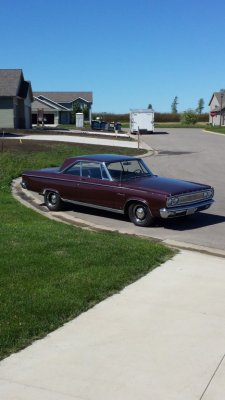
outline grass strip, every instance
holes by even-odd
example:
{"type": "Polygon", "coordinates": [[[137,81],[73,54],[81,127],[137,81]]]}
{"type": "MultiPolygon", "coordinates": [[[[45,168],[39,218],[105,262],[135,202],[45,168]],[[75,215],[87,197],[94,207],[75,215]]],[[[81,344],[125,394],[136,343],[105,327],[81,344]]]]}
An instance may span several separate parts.
{"type": "Polygon", "coordinates": [[[10,184],[12,179],[18,177],[24,169],[46,167],[52,165],[59,165],[66,157],[77,154],[92,152],[98,153],[104,149],[95,149],[57,144],[44,144],[32,143],[32,152],[28,144],[10,148],[0,154],[0,194],[1,200],[0,255],[0,355],[1,359],[25,347],[37,339],[42,337],[114,293],[119,291],[174,255],[174,251],[158,243],[134,237],[108,232],[92,232],[50,220],[17,202],[11,195],[10,184]]]}

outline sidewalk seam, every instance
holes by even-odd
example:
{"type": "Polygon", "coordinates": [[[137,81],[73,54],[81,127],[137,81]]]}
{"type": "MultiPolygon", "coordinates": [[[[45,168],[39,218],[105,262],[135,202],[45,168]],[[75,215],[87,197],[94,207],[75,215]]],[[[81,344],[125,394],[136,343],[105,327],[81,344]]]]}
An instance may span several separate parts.
{"type": "Polygon", "coordinates": [[[222,363],[225,357],[225,354],[224,354],[221,359],[213,374],[204,390],[200,398],[198,399],[201,400],[202,400],[205,394],[214,378],[222,363]]]}

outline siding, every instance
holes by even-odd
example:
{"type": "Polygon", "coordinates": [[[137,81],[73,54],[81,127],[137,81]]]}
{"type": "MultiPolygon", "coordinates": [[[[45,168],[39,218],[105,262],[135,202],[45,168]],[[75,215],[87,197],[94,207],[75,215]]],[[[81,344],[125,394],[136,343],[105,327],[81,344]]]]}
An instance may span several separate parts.
{"type": "Polygon", "coordinates": [[[3,128],[14,128],[14,114],[13,109],[0,109],[0,127],[3,128]]]}
{"type": "Polygon", "coordinates": [[[13,98],[11,97],[0,97],[0,109],[5,109],[3,110],[9,109],[13,109],[13,98]]]}
{"type": "Polygon", "coordinates": [[[36,100],[32,103],[32,112],[37,112],[38,109],[44,109],[44,111],[45,113],[50,111],[55,112],[55,108],[52,107],[42,103],[36,100]]]}

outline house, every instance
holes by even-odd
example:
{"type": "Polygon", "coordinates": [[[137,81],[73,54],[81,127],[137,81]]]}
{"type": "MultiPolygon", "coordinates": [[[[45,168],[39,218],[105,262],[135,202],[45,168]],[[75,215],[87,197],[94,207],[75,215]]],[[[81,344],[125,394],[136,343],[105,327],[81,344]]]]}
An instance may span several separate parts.
{"type": "Polygon", "coordinates": [[[71,113],[75,107],[79,107],[79,111],[86,111],[87,114],[86,119],[91,120],[92,93],[93,92],[34,92],[34,101],[32,105],[32,123],[35,124],[43,120],[45,124],[51,125],[65,124],[69,124],[73,122],[71,113]]]}
{"type": "Polygon", "coordinates": [[[24,128],[28,129],[32,127],[31,110],[31,104],[33,100],[33,95],[31,85],[29,81],[24,80],[23,73],[21,69],[0,69],[0,128],[24,128]]]}
{"type": "Polygon", "coordinates": [[[210,110],[209,117],[209,122],[213,125],[225,125],[225,94],[224,90],[219,92],[214,92],[209,103],[210,110]]]}

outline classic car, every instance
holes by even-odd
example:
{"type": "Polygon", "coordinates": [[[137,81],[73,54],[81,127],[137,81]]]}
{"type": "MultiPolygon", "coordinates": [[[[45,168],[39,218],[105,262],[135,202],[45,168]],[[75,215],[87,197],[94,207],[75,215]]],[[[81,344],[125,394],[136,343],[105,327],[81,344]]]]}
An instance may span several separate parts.
{"type": "Polygon", "coordinates": [[[169,218],[189,215],[209,208],[213,204],[214,189],[210,186],[203,184],[157,176],[153,174],[141,158],[109,154],[99,154],[74,157],[66,159],[60,167],[56,167],[30,171],[25,171],[22,175],[21,184],[23,188],[43,194],[46,207],[51,211],[59,211],[66,202],[107,210],[128,215],[130,220],[137,226],[150,226],[156,217],[169,218]]]}

